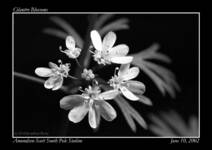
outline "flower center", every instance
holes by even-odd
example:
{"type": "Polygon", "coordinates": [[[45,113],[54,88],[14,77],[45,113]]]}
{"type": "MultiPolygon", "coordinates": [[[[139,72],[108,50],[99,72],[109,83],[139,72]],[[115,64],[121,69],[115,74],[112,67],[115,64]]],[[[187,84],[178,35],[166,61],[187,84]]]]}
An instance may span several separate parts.
{"type": "Polygon", "coordinates": [[[109,80],[109,81],[110,87],[111,85],[114,89],[118,89],[122,86],[124,86],[122,85],[126,83],[121,79],[121,78],[116,75],[113,77],[111,77],[113,78],[109,80]]]}
{"type": "Polygon", "coordinates": [[[94,78],[95,76],[92,71],[91,69],[84,69],[82,75],[81,73],[81,77],[85,79],[86,80],[90,80],[94,78]]]}
{"type": "Polygon", "coordinates": [[[93,87],[89,86],[90,87],[86,88],[84,93],[82,93],[82,96],[88,101],[85,101],[89,103],[89,105],[93,104],[94,100],[97,100],[101,91],[100,90],[98,86],[93,87]]]}
{"type": "Polygon", "coordinates": [[[94,60],[97,61],[98,64],[104,64],[102,65],[111,64],[111,62],[107,59],[108,55],[108,51],[98,51],[96,50],[94,55],[92,56],[94,56],[94,60]]]}
{"type": "Polygon", "coordinates": [[[64,66],[64,64],[60,64],[59,68],[58,68],[54,70],[55,74],[60,75],[64,77],[68,77],[68,73],[70,69],[69,68],[69,64],[65,64],[64,66]]]}

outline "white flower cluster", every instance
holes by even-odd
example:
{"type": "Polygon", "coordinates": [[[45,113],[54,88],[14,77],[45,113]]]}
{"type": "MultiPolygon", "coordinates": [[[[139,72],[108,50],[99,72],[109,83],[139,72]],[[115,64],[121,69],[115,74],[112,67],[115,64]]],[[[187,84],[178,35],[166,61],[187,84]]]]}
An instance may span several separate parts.
{"type": "MultiPolygon", "coordinates": [[[[66,110],[70,110],[68,117],[71,122],[77,123],[81,121],[85,116],[88,112],[89,123],[92,128],[98,128],[100,121],[100,116],[102,116],[105,120],[110,121],[114,120],[117,115],[115,109],[106,101],[114,99],[117,95],[122,94],[128,99],[134,101],[139,100],[139,95],[142,95],[145,91],[145,86],[142,82],[131,80],[138,76],[139,72],[139,67],[130,67],[130,63],[132,62],[133,58],[132,56],[127,56],[129,49],[128,45],[122,44],[114,46],[116,39],[116,34],[113,32],[109,32],[102,40],[100,34],[96,30],[92,30],[90,34],[92,46],[95,50],[90,52],[93,53],[94,60],[99,64],[105,65],[113,63],[117,64],[121,64],[120,68],[116,68],[114,75],[108,82],[112,89],[107,91],[102,92],[98,83],[95,79],[95,76],[92,70],[84,68],[80,77],[88,81],[92,81],[93,84],[88,86],[84,91],[82,89],[82,94],[71,95],[63,97],[60,101],[60,107],[66,110]],[[115,72],[118,70],[118,73],[115,72]]],[[[45,88],[54,90],[58,90],[62,86],[63,82],[63,78],[71,77],[77,79],[69,75],[70,64],[62,64],[62,61],[59,61],[60,65],[58,66],[50,61],[49,68],[42,67],[36,68],[35,72],[38,76],[45,77],[50,77],[44,84],[45,88]]],[[[81,50],[80,48],[76,47],[76,42],[72,36],[68,36],[66,39],[66,45],[67,49],[65,50],[60,49],[61,52],[65,53],[68,57],[72,59],[76,59],[80,56],[81,50]]]]}
{"type": "Polygon", "coordinates": [[[129,51],[129,47],[127,45],[123,44],[118,45],[114,47],[113,46],[116,40],[116,34],[113,32],[109,32],[104,38],[102,42],[100,35],[96,30],[92,30],[90,36],[91,34],[91,38],[94,48],[96,49],[93,56],[95,61],[97,61],[98,64],[102,64],[104,65],[113,63],[120,64],[127,64],[131,62],[132,62],[133,58],[132,56],[125,56],[127,55],[129,51]]]}

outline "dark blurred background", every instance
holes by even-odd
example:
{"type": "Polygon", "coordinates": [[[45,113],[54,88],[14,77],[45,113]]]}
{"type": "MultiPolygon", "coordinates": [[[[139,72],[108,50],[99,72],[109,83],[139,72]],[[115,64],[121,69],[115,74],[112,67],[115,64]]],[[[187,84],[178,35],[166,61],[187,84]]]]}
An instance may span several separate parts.
{"type": "MultiPolygon", "coordinates": [[[[173,61],[171,65],[162,64],[174,72],[182,91],[178,93],[176,99],[172,99],[167,94],[164,98],[150,78],[143,73],[139,76],[138,80],[142,81],[146,86],[147,89],[145,95],[149,97],[153,102],[153,106],[147,106],[140,103],[129,102],[144,118],[149,123],[148,116],[151,113],[157,113],[161,111],[175,110],[187,120],[190,115],[198,115],[198,15],[190,14],[133,14],[129,15],[125,14],[116,14],[109,22],[117,18],[124,17],[129,19],[130,30],[125,30],[117,31],[117,40],[116,44],[124,43],[130,46],[130,54],[140,51],[147,48],[156,42],[160,44],[159,51],[169,56],[173,61]]],[[[45,89],[43,85],[19,78],[15,77],[14,80],[14,130],[15,134],[19,132],[46,132],[50,136],[62,136],[66,135],[75,136],[153,136],[151,132],[142,128],[137,124],[137,132],[133,133],[115,102],[111,102],[118,114],[117,118],[112,122],[108,122],[102,119],[98,131],[93,131],[89,126],[87,117],[81,122],[77,124],[72,123],[68,121],[68,112],[59,108],[59,100],[66,94],[61,91],[54,92],[50,90],[45,89]]],[[[55,27],[61,29],[48,19],[56,15],[38,14],[14,14],[14,70],[23,73],[30,75],[35,76],[34,72],[35,68],[40,66],[47,67],[49,61],[56,62],[59,58],[68,63],[69,59],[65,55],[59,52],[59,45],[65,46],[65,40],[64,40],[42,33],[42,30],[47,27],[55,27]]],[[[69,14],[65,15],[59,14],[58,16],[69,22],[84,39],[88,25],[87,14],[69,14]]],[[[105,77],[109,77],[113,75],[113,70],[108,69],[105,77]]],[[[72,74],[76,68],[73,64],[70,73],[72,74]]],[[[100,75],[104,77],[105,73],[100,75]]]]}

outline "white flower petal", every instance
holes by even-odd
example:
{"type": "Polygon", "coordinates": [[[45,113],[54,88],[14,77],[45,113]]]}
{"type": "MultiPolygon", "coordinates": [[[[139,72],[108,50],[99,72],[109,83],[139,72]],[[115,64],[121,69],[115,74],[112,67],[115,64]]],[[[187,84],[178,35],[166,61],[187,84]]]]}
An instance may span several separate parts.
{"type": "Polygon", "coordinates": [[[120,77],[128,72],[128,71],[130,67],[130,63],[128,64],[122,64],[119,69],[118,76],[120,76],[120,77]]]}
{"type": "Polygon", "coordinates": [[[92,128],[97,128],[97,118],[95,110],[92,106],[89,110],[89,118],[88,116],[89,120],[89,123],[92,128]]]}
{"type": "Polygon", "coordinates": [[[81,49],[80,48],[76,48],[72,50],[70,50],[68,49],[63,51],[63,53],[64,53],[70,58],[75,59],[80,55],[81,49]]]}
{"type": "Polygon", "coordinates": [[[45,88],[49,89],[54,88],[54,90],[55,90],[61,87],[61,82],[63,82],[62,77],[60,76],[53,76],[51,77],[47,80],[45,81],[44,86],[45,88]]]}
{"type": "Polygon", "coordinates": [[[132,62],[133,58],[132,56],[123,56],[117,57],[119,56],[115,57],[111,57],[110,60],[110,61],[117,64],[127,64],[132,62]]]}
{"type": "Polygon", "coordinates": [[[64,53],[70,58],[74,58],[76,56],[72,53],[74,52],[68,49],[64,50],[63,53],[64,53]]]}
{"type": "Polygon", "coordinates": [[[80,54],[82,50],[82,49],[77,47],[74,49],[74,54],[76,59],[80,54]]]}
{"type": "Polygon", "coordinates": [[[44,86],[45,88],[50,89],[54,87],[54,82],[55,78],[54,77],[50,77],[49,79],[45,81],[44,86]]]}
{"type": "Polygon", "coordinates": [[[93,44],[93,45],[97,50],[102,51],[102,42],[101,37],[97,31],[96,30],[92,30],[94,31],[91,31],[90,36],[91,36],[91,40],[93,44]]]}
{"type": "Polygon", "coordinates": [[[105,119],[105,120],[110,121],[114,120],[116,118],[117,114],[115,110],[110,104],[105,101],[100,101],[99,103],[101,116],[105,119]]]}
{"type": "Polygon", "coordinates": [[[57,66],[58,65],[52,62],[49,62],[49,67],[53,69],[59,69],[59,67],[57,66]]]}
{"type": "Polygon", "coordinates": [[[135,101],[139,100],[140,99],[125,87],[123,85],[120,89],[123,95],[130,100],[135,101]]]}
{"type": "Polygon", "coordinates": [[[83,104],[81,103],[83,103],[85,99],[80,95],[71,95],[63,97],[60,101],[60,106],[61,108],[67,110],[75,108],[73,107],[77,107],[79,106],[83,104]]]}
{"type": "Polygon", "coordinates": [[[57,90],[61,88],[63,83],[63,77],[58,77],[58,79],[56,81],[55,79],[54,86],[52,89],[53,90],[57,90]]]}
{"type": "Polygon", "coordinates": [[[129,51],[129,47],[127,45],[123,44],[120,44],[114,47],[109,50],[109,54],[112,56],[123,56],[127,55],[129,51]]]}
{"type": "Polygon", "coordinates": [[[48,68],[42,67],[37,68],[35,69],[35,73],[39,76],[44,77],[48,77],[52,75],[52,70],[48,68]]]}
{"type": "Polygon", "coordinates": [[[67,36],[66,39],[66,47],[70,50],[74,50],[74,49],[76,45],[75,46],[75,41],[73,37],[71,36],[67,36]]]}
{"type": "Polygon", "coordinates": [[[115,98],[119,93],[119,91],[117,90],[108,90],[110,91],[106,91],[100,94],[99,97],[103,100],[110,100],[115,98]]]}
{"type": "Polygon", "coordinates": [[[100,115],[100,109],[99,105],[95,105],[97,104],[93,105],[95,110],[96,116],[97,128],[99,126],[101,118],[100,115]]]}
{"type": "Polygon", "coordinates": [[[88,111],[88,109],[87,105],[83,104],[79,106],[74,108],[69,112],[68,116],[69,120],[75,123],[78,123],[79,122],[84,118],[88,111]]]}
{"type": "Polygon", "coordinates": [[[104,37],[102,46],[102,50],[108,50],[112,48],[116,40],[116,34],[113,32],[108,32],[110,33],[106,33],[108,34],[104,37]]]}
{"type": "Polygon", "coordinates": [[[125,74],[121,76],[123,80],[129,80],[134,78],[138,76],[139,72],[139,68],[137,67],[133,67],[129,69],[125,74]]]}

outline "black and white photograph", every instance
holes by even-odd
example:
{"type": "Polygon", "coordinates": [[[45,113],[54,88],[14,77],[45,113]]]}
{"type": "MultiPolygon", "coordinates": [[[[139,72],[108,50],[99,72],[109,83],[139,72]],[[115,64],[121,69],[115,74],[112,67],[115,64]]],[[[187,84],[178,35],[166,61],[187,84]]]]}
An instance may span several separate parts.
{"type": "Polygon", "coordinates": [[[17,142],[25,138],[38,140],[43,139],[47,143],[53,140],[59,142],[82,142],[88,139],[135,139],[139,140],[150,139],[168,139],[168,143],[198,143],[200,138],[200,36],[200,12],[51,12],[44,9],[33,11],[28,8],[15,7],[12,13],[12,137],[17,142]]]}

